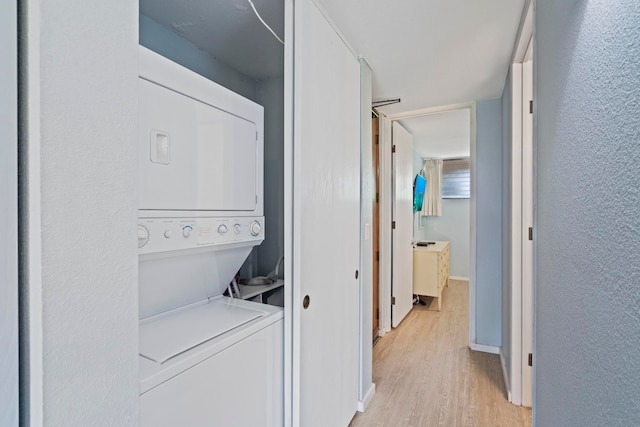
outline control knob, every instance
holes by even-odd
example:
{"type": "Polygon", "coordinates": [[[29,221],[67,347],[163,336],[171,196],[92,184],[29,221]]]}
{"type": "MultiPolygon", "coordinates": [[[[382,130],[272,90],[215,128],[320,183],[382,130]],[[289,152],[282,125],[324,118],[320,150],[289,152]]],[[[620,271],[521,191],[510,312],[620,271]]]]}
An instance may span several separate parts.
{"type": "Polygon", "coordinates": [[[236,234],[240,234],[241,230],[241,225],[239,224],[235,224],[234,227],[234,233],[236,234]]]}
{"type": "Polygon", "coordinates": [[[259,222],[258,221],[254,221],[251,225],[250,228],[250,232],[253,237],[254,235],[254,237],[259,235],[261,231],[261,226],[259,222]]]}
{"type": "Polygon", "coordinates": [[[182,234],[184,238],[189,238],[193,229],[192,226],[186,225],[188,226],[184,226],[182,230],[182,234]]]}
{"type": "Polygon", "coordinates": [[[227,233],[228,231],[228,227],[224,224],[220,224],[217,230],[218,234],[223,235],[227,233]]]}
{"type": "Polygon", "coordinates": [[[149,231],[146,227],[142,225],[138,225],[138,247],[141,248],[145,246],[148,242],[150,237],[149,231]]]}

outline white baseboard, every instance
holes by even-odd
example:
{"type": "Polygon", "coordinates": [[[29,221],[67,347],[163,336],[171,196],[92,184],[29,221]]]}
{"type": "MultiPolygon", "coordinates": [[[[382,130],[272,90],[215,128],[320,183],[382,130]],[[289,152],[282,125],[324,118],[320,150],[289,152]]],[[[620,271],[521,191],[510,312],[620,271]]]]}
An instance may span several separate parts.
{"type": "Polygon", "coordinates": [[[371,384],[370,388],[369,389],[365,395],[363,400],[359,401],[358,404],[357,410],[360,412],[365,412],[365,411],[369,404],[375,393],[375,384],[371,384]]]}
{"type": "Polygon", "coordinates": [[[474,343],[470,343],[470,346],[471,350],[488,353],[495,354],[500,354],[500,347],[480,344],[474,343]]]}
{"type": "Polygon", "coordinates": [[[507,395],[509,403],[510,402],[512,402],[512,397],[511,390],[509,384],[505,362],[502,352],[501,350],[499,354],[502,370],[505,387],[507,391],[507,395]]]}
{"type": "Polygon", "coordinates": [[[449,276],[449,278],[450,280],[465,281],[469,282],[469,277],[457,276],[449,276]]]}

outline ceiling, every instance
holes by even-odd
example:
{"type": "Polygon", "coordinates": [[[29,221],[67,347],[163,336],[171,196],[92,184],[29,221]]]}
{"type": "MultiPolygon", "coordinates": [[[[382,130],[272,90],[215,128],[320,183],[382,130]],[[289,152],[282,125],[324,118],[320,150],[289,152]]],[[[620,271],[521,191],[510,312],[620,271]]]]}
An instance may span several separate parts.
{"type": "Polygon", "coordinates": [[[500,97],[505,82],[525,0],[403,0],[399,1],[379,0],[319,0],[357,53],[363,55],[373,68],[373,90],[374,100],[401,98],[402,103],[380,108],[382,112],[389,115],[425,108],[500,97]]]}
{"type": "Polygon", "coordinates": [[[423,158],[458,158],[470,156],[470,109],[467,108],[407,119],[400,121],[401,125],[413,135],[413,149],[423,158]]]}
{"type": "MultiPolygon", "coordinates": [[[[402,98],[401,103],[379,108],[384,114],[392,115],[420,109],[500,97],[505,80],[525,0],[404,0],[400,1],[378,0],[316,0],[321,3],[355,51],[364,56],[373,69],[373,99],[402,98]]],[[[140,0],[140,13],[171,29],[222,62],[257,80],[283,75],[284,50],[282,45],[271,35],[254,14],[248,0],[140,0]]],[[[284,39],[284,0],[252,0],[262,17],[280,37],[284,39]]],[[[409,123],[409,127],[420,133],[422,127],[409,123]]],[[[414,138],[421,139],[420,135],[414,132],[414,138]]]]}
{"type": "MultiPolygon", "coordinates": [[[[200,48],[212,54],[215,58],[246,75],[259,80],[283,75],[284,63],[284,47],[260,22],[252,10],[248,0],[139,0],[140,13],[171,29],[200,48]]],[[[252,0],[259,13],[280,38],[284,40],[284,0],[252,0]]]]}

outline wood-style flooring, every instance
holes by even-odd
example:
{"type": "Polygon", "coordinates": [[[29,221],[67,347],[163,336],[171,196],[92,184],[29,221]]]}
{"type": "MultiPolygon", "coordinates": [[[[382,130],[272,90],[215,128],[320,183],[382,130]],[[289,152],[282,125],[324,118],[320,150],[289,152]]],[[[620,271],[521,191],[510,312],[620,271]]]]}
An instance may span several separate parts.
{"type": "Polygon", "coordinates": [[[471,351],[468,346],[468,282],[451,280],[449,287],[444,288],[442,312],[433,311],[431,298],[427,298],[428,306],[415,306],[398,328],[379,339],[373,350],[373,380],[376,385],[376,392],[365,413],[358,413],[350,423],[351,427],[387,426],[391,427],[408,426],[531,426],[531,409],[513,405],[507,401],[499,356],[471,351]]]}

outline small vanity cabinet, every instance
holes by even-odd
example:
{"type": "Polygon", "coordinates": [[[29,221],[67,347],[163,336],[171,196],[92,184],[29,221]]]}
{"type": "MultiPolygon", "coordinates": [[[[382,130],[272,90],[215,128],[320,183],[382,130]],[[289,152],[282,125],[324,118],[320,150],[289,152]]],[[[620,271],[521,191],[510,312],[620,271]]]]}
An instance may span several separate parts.
{"type": "Polygon", "coordinates": [[[442,290],[445,285],[448,285],[449,273],[449,259],[450,245],[448,241],[436,241],[435,244],[426,246],[414,246],[413,253],[413,293],[422,296],[428,296],[437,298],[438,310],[441,310],[442,300],[442,290]]]}

